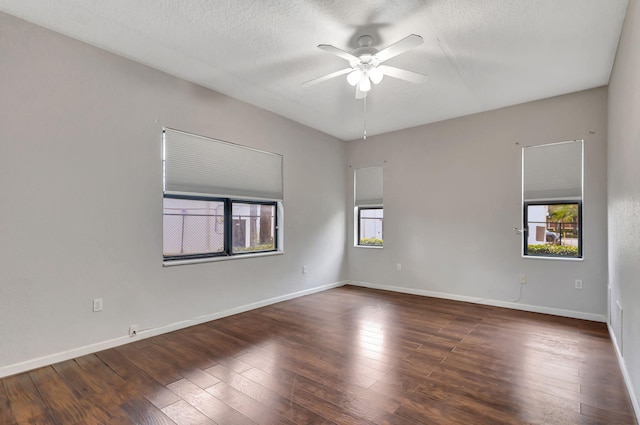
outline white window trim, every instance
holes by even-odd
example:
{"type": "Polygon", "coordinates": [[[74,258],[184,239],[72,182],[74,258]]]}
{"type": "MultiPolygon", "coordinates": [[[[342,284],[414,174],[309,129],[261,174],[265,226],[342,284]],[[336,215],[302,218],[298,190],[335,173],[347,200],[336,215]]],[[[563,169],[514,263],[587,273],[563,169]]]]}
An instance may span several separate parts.
{"type": "Polygon", "coordinates": [[[273,256],[278,255],[283,255],[285,250],[279,250],[277,251],[273,251],[258,253],[243,254],[239,255],[225,256],[219,256],[202,258],[192,259],[179,260],[163,261],[163,267],[168,267],[191,264],[205,263],[222,261],[235,260],[250,258],[273,256]]]}

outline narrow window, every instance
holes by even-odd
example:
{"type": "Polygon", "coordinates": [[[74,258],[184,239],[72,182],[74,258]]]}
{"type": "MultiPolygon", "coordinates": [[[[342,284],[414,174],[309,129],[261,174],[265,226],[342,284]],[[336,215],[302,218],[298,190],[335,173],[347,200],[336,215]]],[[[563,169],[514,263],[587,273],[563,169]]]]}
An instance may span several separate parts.
{"type": "Polygon", "coordinates": [[[232,253],[238,253],[255,252],[274,251],[276,248],[276,212],[277,208],[275,203],[239,202],[232,202],[232,253]]]}
{"type": "Polygon", "coordinates": [[[382,248],[383,244],[383,221],[384,217],[383,202],[383,168],[380,166],[371,167],[356,169],[354,172],[354,179],[355,233],[355,246],[376,247],[382,248]]]}
{"type": "Polygon", "coordinates": [[[583,141],[581,140],[523,148],[523,256],[571,258],[583,258],[582,217],[583,171],[583,141]]]}
{"type": "Polygon", "coordinates": [[[375,207],[360,207],[358,210],[358,244],[362,246],[383,246],[383,208],[375,207]]]}

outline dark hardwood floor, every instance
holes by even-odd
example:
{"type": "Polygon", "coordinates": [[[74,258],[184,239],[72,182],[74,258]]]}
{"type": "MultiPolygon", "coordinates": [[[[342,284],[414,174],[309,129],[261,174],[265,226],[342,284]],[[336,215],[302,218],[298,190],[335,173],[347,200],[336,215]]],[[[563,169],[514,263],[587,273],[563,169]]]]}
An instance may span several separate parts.
{"type": "Polygon", "coordinates": [[[320,425],[365,424],[636,424],[633,411],[605,324],[478,305],[346,286],[248,312],[2,379],[0,383],[0,424],[262,424],[267,425],[316,424],[320,425]]]}

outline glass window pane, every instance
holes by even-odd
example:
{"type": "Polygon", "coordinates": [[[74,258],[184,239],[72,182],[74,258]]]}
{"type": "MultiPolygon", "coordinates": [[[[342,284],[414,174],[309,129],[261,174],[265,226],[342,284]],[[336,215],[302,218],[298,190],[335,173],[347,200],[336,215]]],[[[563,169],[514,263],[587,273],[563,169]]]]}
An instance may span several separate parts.
{"type": "Polygon", "coordinates": [[[527,225],[527,237],[525,254],[530,255],[542,256],[581,257],[581,230],[580,217],[581,213],[579,203],[527,203],[526,207],[527,225]]]}
{"type": "Polygon", "coordinates": [[[359,211],[359,245],[382,246],[383,244],[383,208],[361,208],[359,211]]]}
{"type": "Polygon", "coordinates": [[[244,203],[234,202],[232,205],[232,252],[235,253],[265,251],[271,251],[275,250],[275,213],[276,211],[275,204],[244,203]]]}
{"type": "Polygon", "coordinates": [[[188,256],[202,254],[220,253],[224,251],[224,203],[219,201],[169,198],[165,197],[163,201],[163,256],[188,256]]]}

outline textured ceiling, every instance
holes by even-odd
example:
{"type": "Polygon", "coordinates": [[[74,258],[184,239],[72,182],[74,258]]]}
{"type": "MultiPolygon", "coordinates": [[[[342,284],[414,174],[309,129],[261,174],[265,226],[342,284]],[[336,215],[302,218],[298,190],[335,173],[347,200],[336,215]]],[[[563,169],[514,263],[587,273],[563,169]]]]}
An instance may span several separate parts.
{"type": "Polygon", "coordinates": [[[376,1],[300,0],[188,0],[0,0],[0,10],[276,113],[344,140],[362,137],[364,118],[362,101],[354,100],[354,90],[343,76],[309,87],[301,87],[303,82],[346,67],[346,61],[317,49],[317,44],[330,44],[348,51],[357,47],[357,37],[366,33],[374,37],[374,47],[383,48],[410,34],[418,34],[424,38],[424,44],[390,60],[386,64],[430,75],[427,84],[417,85],[387,77],[371,91],[367,99],[367,133],[372,135],[600,86],[608,84],[628,0],[380,0],[376,1]]]}

